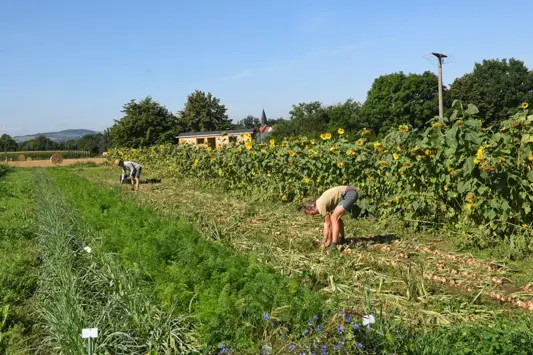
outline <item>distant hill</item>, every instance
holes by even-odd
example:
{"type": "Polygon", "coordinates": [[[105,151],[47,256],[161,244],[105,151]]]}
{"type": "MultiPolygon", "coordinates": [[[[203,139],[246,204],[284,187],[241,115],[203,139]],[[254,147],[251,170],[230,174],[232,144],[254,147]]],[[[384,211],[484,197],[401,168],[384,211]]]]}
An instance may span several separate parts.
{"type": "Polygon", "coordinates": [[[96,134],[97,132],[91,130],[83,129],[68,129],[70,130],[65,130],[57,132],[39,133],[31,135],[17,136],[12,138],[19,143],[27,141],[35,138],[41,135],[45,136],[53,141],[58,142],[66,141],[72,139],[76,140],[85,135],[90,134],[96,134]]]}

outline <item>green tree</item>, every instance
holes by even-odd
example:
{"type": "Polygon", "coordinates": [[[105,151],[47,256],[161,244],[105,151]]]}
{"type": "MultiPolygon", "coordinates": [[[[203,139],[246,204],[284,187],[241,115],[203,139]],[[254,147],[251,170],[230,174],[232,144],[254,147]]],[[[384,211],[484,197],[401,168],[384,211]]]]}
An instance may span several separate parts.
{"type": "Polygon", "coordinates": [[[486,123],[491,123],[503,120],[511,114],[516,113],[521,103],[526,102],[533,103],[533,72],[528,69],[522,61],[513,58],[500,60],[484,60],[480,63],[475,64],[473,72],[456,79],[450,87],[450,99],[453,100],[457,99],[465,103],[471,103],[476,105],[480,111],[480,115],[486,123]]]}
{"type": "Polygon", "coordinates": [[[105,143],[105,136],[101,132],[96,134],[91,134],[82,136],[77,142],[77,145],[80,150],[85,150],[89,152],[94,155],[102,153],[107,150],[107,146],[105,143]]]}
{"type": "Polygon", "coordinates": [[[384,133],[392,127],[396,127],[402,124],[409,124],[415,127],[421,127],[430,119],[438,114],[438,77],[433,73],[427,71],[422,74],[411,74],[407,75],[402,72],[385,75],[375,79],[364,103],[361,110],[361,114],[364,125],[368,128],[373,130],[377,133],[384,133]]]}
{"type": "Polygon", "coordinates": [[[205,94],[204,92],[196,90],[196,91],[188,96],[187,101],[183,110],[179,112],[180,130],[191,132],[200,132],[222,130],[226,130],[232,127],[231,120],[228,118],[226,105],[221,104],[219,99],[215,97],[210,93],[205,94]]]}
{"type": "Polygon", "coordinates": [[[0,137],[0,150],[6,152],[17,151],[18,147],[18,144],[10,135],[4,134],[0,137]]]}
{"type": "Polygon", "coordinates": [[[133,99],[122,107],[124,115],[120,120],[115,120],[114,124],[109,130],[109,141],[111,146],[118,147],[134,147],[149,146],[162,143],[173,142],[179,128],[176,117],[165,107],[148,96],[144,99],[138,102],[133,99]]]}
{"type": "Polygon", "coordinates": [[[297,135],[317,138],[322,133],[335,131],[339,128],[343,128],[348,132],[360,129],[362,126],[359,115],[361,104],[349,98],[345,102],[327,106],[323,106],[321,102],[300,103],[294,106],[290,112],[289,120],[282,120],[278,122],[269,121],[273,128],[272,136],[278,139],[297,135]]]}
{"type": "Polygon", "coordinates": [[[40,135],[35,138],[25,142],[21,143],[20,147],[22,150],[35,151],[45,151],[58,149],[59,144],[53,141],[44,135],[40,135]]]}
{"type": "Polygon", "coordinates": [[[261,125],[260,119],[251,115],[248,115],[248,116],[237,123],[234,128],[239,129],[256,129],[260,127],[261,125]]]}

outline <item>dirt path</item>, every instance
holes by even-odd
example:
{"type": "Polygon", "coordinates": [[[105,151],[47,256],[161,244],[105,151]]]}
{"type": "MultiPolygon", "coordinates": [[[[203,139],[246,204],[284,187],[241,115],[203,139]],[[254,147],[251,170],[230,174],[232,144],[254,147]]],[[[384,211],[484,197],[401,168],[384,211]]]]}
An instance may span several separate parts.
{"type": "MultiPolygon", "coordinates": [[[[12,167],[47,167],[56,166],[55,164],[51,163],[49,159],[45,160],[41,160],[21,161],[8,161],[8,165],[12,167]]],[[[82,158],[78,159],[64,159],[62,163],[57,166],[66,166],[79,163],[94,163],[100,165],[105,162],[105,158],[82,158]]]]}

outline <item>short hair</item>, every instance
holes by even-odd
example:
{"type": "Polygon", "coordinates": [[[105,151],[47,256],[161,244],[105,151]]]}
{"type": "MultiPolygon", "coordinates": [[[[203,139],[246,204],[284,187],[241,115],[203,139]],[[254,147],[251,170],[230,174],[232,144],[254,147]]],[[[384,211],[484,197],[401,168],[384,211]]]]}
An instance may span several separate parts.
{"type": "Polygon", "coordinates": [[[123,160],[121,159],[116,159],[114,163],[116,163],[114,164],[120,166],[123,162],[123,160]]]}
{"type": "Polygon", "coordinates": [[[305,212],[313,210],[316,208],[316,200],[311,200],[303,203],[299,209],[301,212],[305,212]]]}

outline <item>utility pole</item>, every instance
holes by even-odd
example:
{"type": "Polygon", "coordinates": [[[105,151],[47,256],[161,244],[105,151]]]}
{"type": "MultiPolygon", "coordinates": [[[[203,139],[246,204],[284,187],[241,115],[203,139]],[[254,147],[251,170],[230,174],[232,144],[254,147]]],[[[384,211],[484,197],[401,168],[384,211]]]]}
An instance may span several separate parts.
{"type": "Polygon", "coordinates": [[[444,115],[443,100],[443,94],[442,73],[442,59],[447,57],[445,54],[433,52],[432,54],[436,57],[438,58],[438,78],[439,100],[439,117],[442,119],[444,115]]]}

